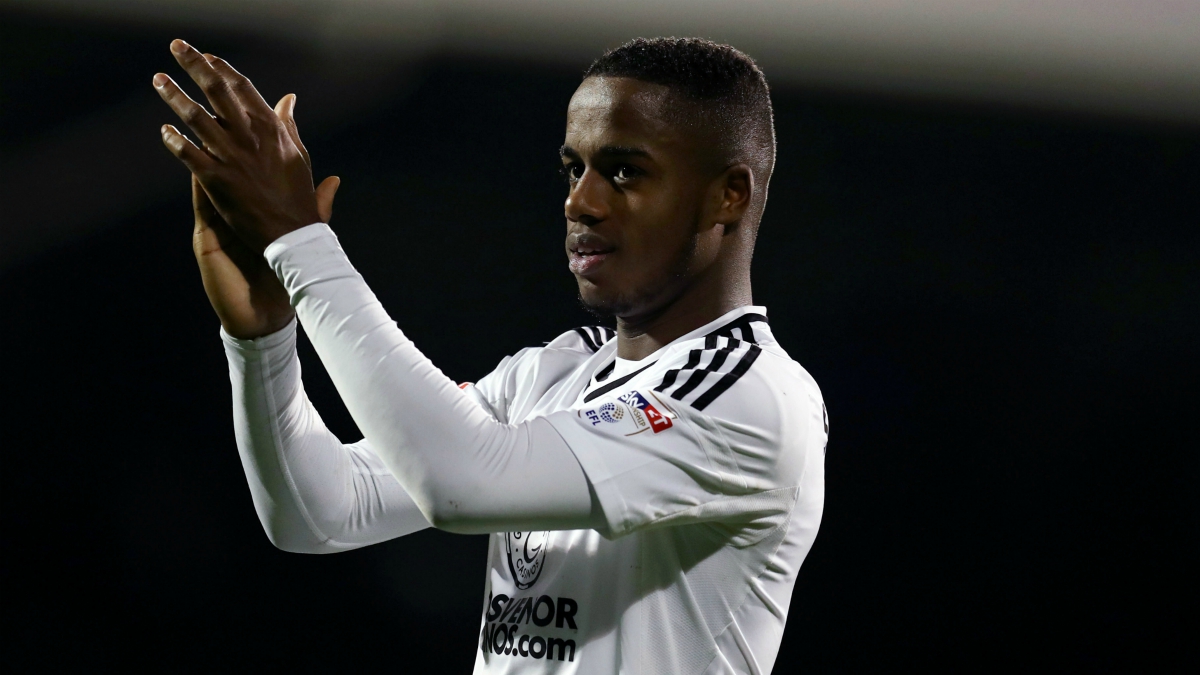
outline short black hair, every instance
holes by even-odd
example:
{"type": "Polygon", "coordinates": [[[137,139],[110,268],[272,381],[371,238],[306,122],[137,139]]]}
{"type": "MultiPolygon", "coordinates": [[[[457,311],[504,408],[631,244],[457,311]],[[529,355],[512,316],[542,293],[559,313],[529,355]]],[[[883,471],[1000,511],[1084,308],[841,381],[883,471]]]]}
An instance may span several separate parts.
{"type": "Polygon", "coordinates": [[[687,101],[698,105],[704,125],[714,132],[725,160],[731,162],[744,161],[752,168],[764,187],[773,169],[775,153],[775,138],[772,107],[766,77],[752,58],[731,46],[699,38],[658,37],[649,39],[638,38],[605,53],[590,65],[582,77],[626,77],[668,87],[687,101]]]}

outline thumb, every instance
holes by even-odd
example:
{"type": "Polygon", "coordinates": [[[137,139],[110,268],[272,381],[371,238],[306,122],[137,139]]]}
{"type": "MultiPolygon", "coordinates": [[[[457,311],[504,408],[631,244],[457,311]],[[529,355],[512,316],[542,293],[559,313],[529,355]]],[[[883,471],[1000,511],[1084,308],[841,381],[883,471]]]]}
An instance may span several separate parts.
{"type": "Polygon", "coordinates": [[[317,212],[323,223],[328,223],[332,217],[333,203],[336,193],[340,186],[341,181],[339,177],[335,176],[331,176],[324,179],[316,189],[317,212]]]}
{"type": "Polygon", "coordinates": [[[296,94],[287,94],[279,100],[274,109],[276,115],[283,124],[294,144],[311,170],[311,159],[307,150],[300,138],[294,116],[296,94]]]}

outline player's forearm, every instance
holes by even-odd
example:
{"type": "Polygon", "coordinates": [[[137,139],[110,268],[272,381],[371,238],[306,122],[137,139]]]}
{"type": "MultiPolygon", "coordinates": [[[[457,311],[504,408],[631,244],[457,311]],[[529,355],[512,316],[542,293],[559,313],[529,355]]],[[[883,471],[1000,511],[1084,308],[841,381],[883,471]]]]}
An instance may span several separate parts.
{"type": "Polygon", "coordinates": [[[258,516],[273,544],[285,550],[309,553],[335,552],[397,537],[429,526],[412,501],[370,450],[344,445],[326,428],[304,393],[295,348],[296,328],[294,323],[280,331],[257,340],[239,340],[223,335],[230,367],[233,392],[235,431],[239,450],[258,516]]]}
{"type": "Polygon", "coordinates": [[[561,437],[543,419],[512,426],[499,423],[436,368],[397,327],[346,258],[326,225],[314,225],[281,238],[266,251],[267,259],[288,290],[299,317],[352,416],[385,463],[435,526],[457,532],[482,532],[527,529],[572,529],[602,524],[581,468],[561,437]]]}

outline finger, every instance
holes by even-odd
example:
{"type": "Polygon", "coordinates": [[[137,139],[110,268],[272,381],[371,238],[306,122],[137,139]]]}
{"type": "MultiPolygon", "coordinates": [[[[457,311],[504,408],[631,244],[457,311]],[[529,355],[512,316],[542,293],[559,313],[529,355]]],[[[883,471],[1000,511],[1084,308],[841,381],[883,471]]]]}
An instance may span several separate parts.
{"type": "Polygon", "coordinates": [[[169,151],[182,161],[193,174],[202,179],[211,174],[216,162],[212,156],[199,148],[189,139],[182,134],[172,125],[164,125],[161,129],[162,140],[169,151]]]}
{"type": "Polygon", "coordinates": [[[293,142],[299,150],[310,170],[312,168],[310,156],[306,148],[300,139],[294,117],[294,110],[296,98],[295,94],[289,94],[282,97],[275,107],[275,112],[287,130],[293,142]]]}
{"type": "Polygon", "coordinates": [[[228,251],[230,246],[235,243],[236,237],[214,206],[210,198],[197,177],[193,174],[191,178],[192,195],[194,214],[193,249],[199,258],[216,252],[228,251]]]}
{"type": "Polygon", "coordinates": [[[203,143],[212,148],[224,147],[225,132],[209,112],[183,92],[170,77],[162,73],[157,73],[152,82],[162,98],[203,143]]]}
{"type": "Polygon", "coordinates": [[[329,223],[332,216],[333,202],[341,182],[340,178],[336,176],[329,176],[316,189],[316,198],[318,214],[322,222],[329,223]]]}
{"type": "Polygon", "coordinates": [[[171,44],[171,50],[178,63],[201,89],[212,107],[215,114],[229,126],[240,129],[247,126],[246,113],[238,102],[230,86],[202,54],[182,40],[174,40],[171,44]]]}
{"type": "Polygon", "coordinates": [[[207,194],[204,190],[196,176],[191,176],[192,197],[196,226],[198,230],[206,229],[212,223],[216,222],[220,217],[207,194]]]}
{"type": "Polygon", "coordinates": [[[202,59],[221,79],[225,85],[224,89],[233,99],[241,111],[251,119],[263,120],[268,119],[274,123],[274,118],[271,114],[271,108],[254,86],[251,81],[222,59],[211,54],[203,54],[202,59]]]}

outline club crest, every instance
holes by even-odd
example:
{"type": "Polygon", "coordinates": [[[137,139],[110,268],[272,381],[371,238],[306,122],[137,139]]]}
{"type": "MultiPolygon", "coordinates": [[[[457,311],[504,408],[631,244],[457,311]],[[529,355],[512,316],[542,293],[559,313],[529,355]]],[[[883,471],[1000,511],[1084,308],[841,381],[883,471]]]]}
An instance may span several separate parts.
{"type": "Polygon", "coordinates": [[[523,590],[530,588],[538,579],[543,569],[551,532],[547,531],[540,532],[510,532],[505,534],[505,541],[509,567],[515,584],[518,589],[523,590]]]}

